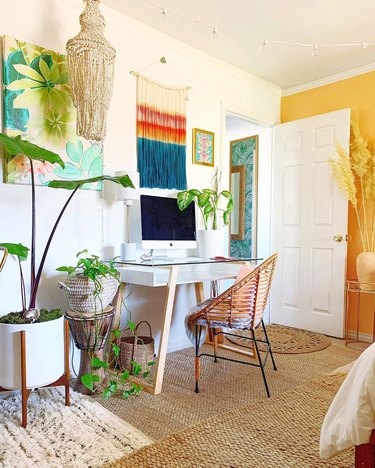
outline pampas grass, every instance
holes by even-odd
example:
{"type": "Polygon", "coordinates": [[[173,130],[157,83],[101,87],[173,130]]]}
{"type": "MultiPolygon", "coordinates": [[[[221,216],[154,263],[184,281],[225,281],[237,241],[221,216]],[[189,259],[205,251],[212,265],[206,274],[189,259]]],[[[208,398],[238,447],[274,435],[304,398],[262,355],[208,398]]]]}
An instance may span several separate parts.
{"type": "Polygon", "coordinates": [[[375,154],[374,150],[366,139],[360,133],[358,118],[355,115],[351,120],[350,152],[348,153],[340,144],[336,145],[337,157],[329,160],[334,178],[338,186],[347,196],[355,211],[359,229],[362,247],[363,251],[375,251],[375,154]]]}

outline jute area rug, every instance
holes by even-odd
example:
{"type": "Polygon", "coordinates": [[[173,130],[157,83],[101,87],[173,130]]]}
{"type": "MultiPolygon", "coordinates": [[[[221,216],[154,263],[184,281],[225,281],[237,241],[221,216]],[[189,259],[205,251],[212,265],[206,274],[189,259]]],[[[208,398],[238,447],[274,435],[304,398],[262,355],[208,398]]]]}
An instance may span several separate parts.
{"type": "MultiPolygon", "coordinates": [[[[272,351],[275,353],[279,353],[294,354],[316,352],[326,348],[330,345],[331,339],[324,335],[304,330],[275,324],[271,324],[266,327],[267,334],[272,346],[272,351]]],[[[227,337],[228,341],[241,346],[249,346],[249,341],[240,337],[250,333],[246,331],[238,330],[233,333],[238,335],[238,337],[227,337]]],[[[260,339],[264,339],[263,332],[260,327],[257,332],[260,339]]],[[[261,349],[264,349],[262,344],[260,344],[261,349]]]]}
{"type": "Polygon", "coordinates": [[[168,437],[138,451],[129,456],[109,465],[110,468],[216,468],[271,467],[294,468],[321,467],[354,467],[354,450],[347,451],[328,461],[322,461],[319,457],[319,442],[320,428],[325,414],[344,377],[336,376],[324,376],[304,384],[276,398],[265,399],[205,421],[168,437]]]}
{"type": "MultiPolygon", "coordinates": [[[[125,401],[118,397],[113,397],[104,403],[98,396],[98,401],[115,414],[139,429],[148,436],[156,440],[227,411],[231,411],[266,397],[263,381],[260,369],[251,366],[220,360],[215,364],[212,358],[202,357],[201,362],[201,373],[200,394],[194,394],[194,352],[191,347],[183,350],[168,354],[162,394],[155,396],[143,392],[140,396],[125,401]]],[[[276,397],[307,381],[352,362],[359,356],[360,352],[346,347],[341,344],[333,344],[324,350],[313,353],[297,354],[276,354],[275,358],[278,370],[274,371],[269,359],[265,370],[272,397],[276,397]]],[[[228,352],[224,352],[226,356],[239,357],[228,352]]],[[[211,347],[205,347],[206,351],[212,352],[211,347]]]]}
{"type": "Polygon", "coordinates": [[[117,417],[89,398],[71,391],[71,407],[65,407],[62,391],[58,388],[35,390],[30,396],[28,403],[28,424],[25,429],[20,425],[21,415],[21,400],[19,394],[0,399],[0,466],[5,468],[52,467],[100,467],[150,443],[150,439],[129,424],[117,417]]]}

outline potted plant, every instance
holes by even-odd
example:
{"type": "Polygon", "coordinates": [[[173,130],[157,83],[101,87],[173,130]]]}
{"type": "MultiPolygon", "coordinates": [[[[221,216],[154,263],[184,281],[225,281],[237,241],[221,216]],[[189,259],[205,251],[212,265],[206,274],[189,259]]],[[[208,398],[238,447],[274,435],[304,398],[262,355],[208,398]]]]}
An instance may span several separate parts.
{"type": "Polygon", "coordinates": [[[0,140],[4,145],[9,156],[25,155],[29,160],[31,169],[31,212],[32,216],[31,239],[31,255],[30,290],[26,292],[22,263],[28,256],[29,249],[21,244],[13,243],[1,243],[0,247],[7,249],[9,254],[17,259],[19,266],[22,310],[0,317],[0,354],[2,358],[0,362],[0,387],[8,389],[16,389],[21,387],[19,348],[19,341],[16,337],[18,332],[22,330],[26,330],[27,378],[27,388],[33,388],[47,385],[58,379],[64,373],[63,350],[64,345],[63,336],[63,312],[59,310],[48,311],[36,309],[38,292],[46,259],[53,237],[61,219],[71,200],[77,191],[83,184],[106,180],[120,184],[124,187],[133,187],[132,181],[127,175],[117,177],[103,176],[75,181],[51,181],[48,186],[54,188],[62,188],[72,191],[66,202],[58,215],[45,246],[38,268],[36,264],[36,212],[35,179],[33,161],[41,161],[59,165],[64,168],[64,162],[57,154],[33,144],[18,137],[10,137],[0,133],[0,140]]]}
{"type": "Polygon", "coordinates": [[[88,250],[84,249],[76,255],[78,259],[76,266],[60,266],[57,270],[68,274],[64,282],[59,282],[58,285],[64,292],[65,297],[71,309],[77,312],[85,313],[102,312],[110,303],[115,295],[119,285],[119,274],[112,261],[105,263],[101,262],[97,255],[88,256],[88,250]]]}
{"type": "MultiPolygon", "coordinates": [[[[337,158],[331,158],[330,161],[334,178],[339,188],[346,193],[348,199],[354,210],[358,226],[358,231],[362,250],[358,255],[356,261],[356,266],[358,281],[362,283],[375,283],[375,213],[374,209],[375,199],[375,156],[369,144],[360,132],[358,119],[354,116],[351,121],[350,149],[348,153],[341,145],[337,145],[337,158]]],[[[367,289],[374,288],[371,285],[367,287],[362,285],[363,288],[367,289]]]]}
{"type": "Polygon", "coordinates": [[[205,230],[197,230],[197,240],[200,257],[210,257],[226,255],[225,232],[221,224],[225,226],[229,225],[229,216],[233,208],[233,198],[231,193],[226,190],[219,192],[220,173],[216,168],[212,182],[212,188],[206,188],[202,190],[192,189],[186,190],[178,193],[177,198],[177,203],[180,210],[184,210],[194,201],[201,213],[205,230]]]}

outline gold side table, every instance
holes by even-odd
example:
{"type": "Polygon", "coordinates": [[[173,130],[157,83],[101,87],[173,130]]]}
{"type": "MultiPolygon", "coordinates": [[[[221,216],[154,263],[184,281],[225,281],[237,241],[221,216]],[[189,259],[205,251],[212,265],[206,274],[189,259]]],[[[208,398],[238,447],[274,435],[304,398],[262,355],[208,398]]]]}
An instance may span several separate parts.
{"type": "MultiPolygon", "coordinates": [[[[346,345],[349,345],[353,343],[371,344],[371,343],[360,338],[360,322],[364,315],[363,310],[361,314],[361,303],[365,302],[366,296],[373,296],[373,300],[371,303],[373,324],[372,339],[372,344],[375,340],[375,283],[362,283],[357,280],[348,280],[346,287],[346,345]],[[354,338],[349,337],[349,317],[350,299],[354,294],[357,298],[356,311],[356,318],[355,316],[356,323],[355,334],[354,338]]],[[[369,310],[366,306],[365,311],[369,310]]],[[[370,301],[367,298],[366,301],[370,301]]]]}

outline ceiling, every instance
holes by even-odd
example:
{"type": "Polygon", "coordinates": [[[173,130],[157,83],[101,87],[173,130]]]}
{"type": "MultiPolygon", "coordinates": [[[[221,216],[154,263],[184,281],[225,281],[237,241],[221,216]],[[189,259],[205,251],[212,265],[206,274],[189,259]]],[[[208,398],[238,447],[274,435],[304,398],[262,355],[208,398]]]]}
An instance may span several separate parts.
{"type": "Polygon", "coordinates": [[[193,47],[286,89],[308,82],[375,62],[375,46],[330,47],[326,48],[318,46],[318,56],[312,56],[313,47],[303,47],[292,45],[275,44],[270,41],[302,42],[312,45],[375,42],[375,5],[373,0],[177,0],[102,0],[102,3],[115,9],[141,22],[193,47]],[[266,51],[262,50],[263,37],[269,40],[266,51]],[[212,30],[215,25],[218,29],[216,38],[212,38],[212,30]],[[160,11],[164,8],[168,10],[163,19],[160,11]],[[259,37],[254,40],[246,35],[259,37]]]}

